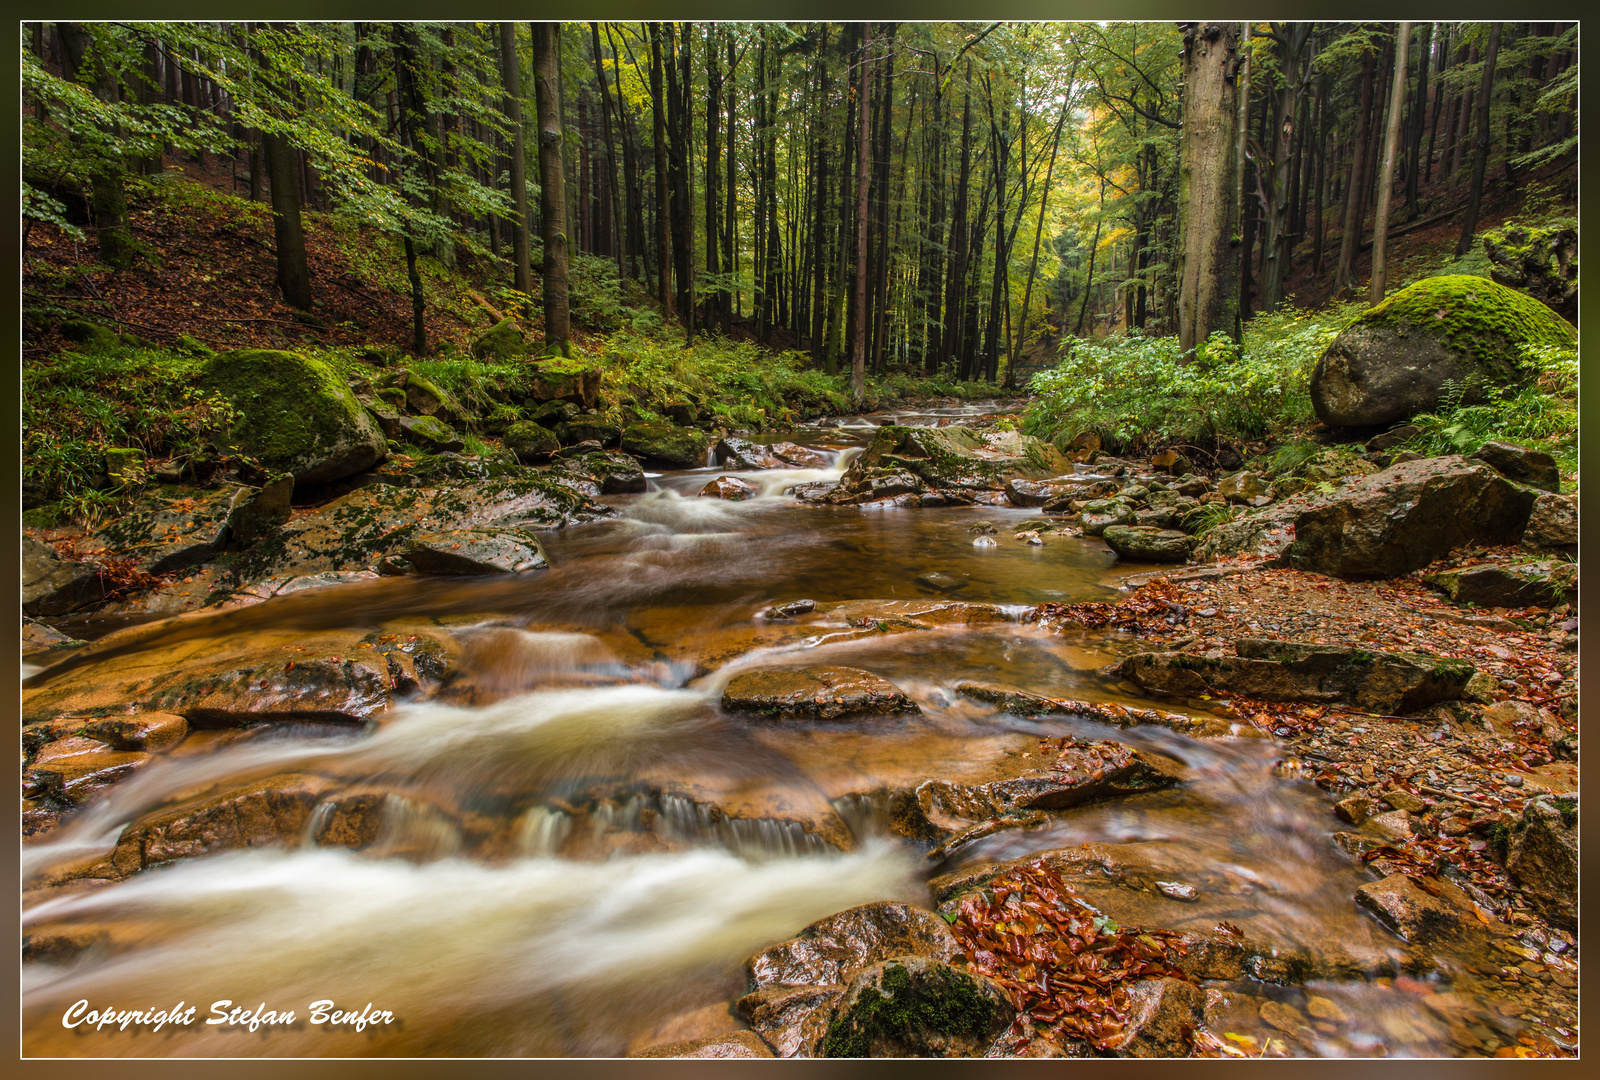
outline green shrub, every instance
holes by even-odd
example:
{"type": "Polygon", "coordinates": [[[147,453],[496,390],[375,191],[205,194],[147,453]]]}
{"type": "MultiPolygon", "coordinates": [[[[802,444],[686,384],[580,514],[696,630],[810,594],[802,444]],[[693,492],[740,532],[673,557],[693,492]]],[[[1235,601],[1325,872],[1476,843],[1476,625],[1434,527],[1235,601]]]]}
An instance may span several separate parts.
{"type": "Polygon", "coordinates": [[[1470,387],[1465,383],[1448,382],[1438,410],[1413,416],[1410,421],[1422,431],[1407,444],[1407,448],[1426,455],[1474,454],[1488,441],[1506,442],[1551,453],[1565,473],[1577,470],[1578,415],[1577,410],[1578,350],[1556,346],[1525,347],[1522,364],[1533,374],[1526,386],[1484,403],[1465,406],[1462,401],[1470,387]]]}

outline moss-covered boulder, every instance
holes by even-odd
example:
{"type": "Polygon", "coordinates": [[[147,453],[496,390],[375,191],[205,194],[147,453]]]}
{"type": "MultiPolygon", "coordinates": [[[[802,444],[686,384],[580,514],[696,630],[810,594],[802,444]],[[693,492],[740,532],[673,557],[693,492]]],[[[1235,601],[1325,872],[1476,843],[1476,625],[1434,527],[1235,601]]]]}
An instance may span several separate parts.
{"type": "Polygon", "coordinates": [[[455,452],[464,449],[464,441],[454,429],[436,417],[426,415],[415,417],[399,417],[397,421],[405,441],[433,453],[455,452]]]}
{"type": "Polygon", "coordinates": [[[503,440],[506,448],[523,464],[546,460],[560,447],[556,435],[535,421],[525,420],[513,424],[506,430],[503,440]]]}
{"type": "Polygon", "coordinates": [[[1578,304],[1578,235],[1576,227],[1532,228],[1513,226],[1486,234],[1483,239],[1484,250],[1491,263],[1490,276],[1497,283],[1529,294],[1569,321],[1576,321],[1578,304]]]}
{"type": "Polygon", "coordinates": [[[477,339],[472,346],[472,355],[479,360],[502,361],[525,355],[529,352],[527,343],[514,319],[506,318],[497,323],[477,339]]]}
{"type": "Polygon", "coordinates": [[[1013,1020],[1017,1012],[1002,990],[990,980],[929,958],[908,956],[873,965],[857,974],[836,1006],[820,1046],[821,1056],[856,1058],[881,1057],[980,1057],[1013,1020]]]}
{"type": "Polygon", "coordinates": [[[705,433],[692,429],[663,424],[658,425],[637,424],[626,427],[621,436],[621,448],[651,461],[658,462],[674,468],[696,468],[706,464],[707,452],[711,439],[705,433]]]}
{"type": "Polygon", "coordinates": [[[211,357],[204,366],[198,385],[202,391],[219,393],[239,414],[223,440],[227,448],[257,459],[267,470],[291,472],[297,484],[319,484],[339,479],[371,467],[387,455],[386,439],[377,422],[363,409],[342,377],[322,361],[293,352],[270,350],[240,350],[211,357]]]}
{"type": "Polygon", "coordinates": [[[531,409],[544,402],[561,401],[573,403],[586,410],[594,408],[598,400],[602,373],[598,368],[568,360],[556,360],[543,363],[531,369],[525,377],[525,389],[527,396],[524,406],[531,409]]]}
{"type": "Polygon", "coordinates": [[[411,371],[404,385],[405,407],[413,415],[436,417],[442,422],[449,424],[457,423],[467,415],[467,411],[446,391],[424,376],[411,371]]]}
{"type": "Polygon", "coordinates": [[[1474,275],[1448,275],[1419,281],[1361,315],[1339,334],[1316,364],[1309,386],[1317,417],[1325,424],[1342,427],[1367,427],[1389,424],[1438,407],[1446,381],[1468,386],[1465,402],[1483,401],[1491,388],[1515,386],[1526,376],[1520,365],[1522,345],[1574,345],[1577,331],[1545,305],[1524,294],[1474,275]]]}
{"type": "Polygon", "coordinates": [[[63,336],[80,346],[93,350],[102,350],[116,348],[119,344],[118,334],[106,326],[86,320],[63,320],[59,327],[63,336]]]}

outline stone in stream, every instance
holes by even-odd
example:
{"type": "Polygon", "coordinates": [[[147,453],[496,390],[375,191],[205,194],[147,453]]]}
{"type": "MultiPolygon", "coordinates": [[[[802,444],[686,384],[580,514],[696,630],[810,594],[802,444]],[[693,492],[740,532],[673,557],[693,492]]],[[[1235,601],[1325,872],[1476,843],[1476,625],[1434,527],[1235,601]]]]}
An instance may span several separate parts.
{"type": "Polygon", "coordinates": [[[1210,560],[1238,554],[1273,557],[1281,564],[1329,576],[1355,580],[1399,577],[1445,556],[1456,546],[1515,544],[1527,524],[1538,493],[1510,482],[1487,466],[1453,455],[1399,463],[1353,482],[1331,494],[1302,493],[1255,513],[1218,525],[1209,532],[1194,553],[1197,560],[1210,560]]]}
{"type": "Polygon", "coordinates": [[[1390,715],[1417,711],[1437,702],[1459,700],[1475,669],[1468,661],[1411,654],[1376,652],[1345,645],[1326,645],[1262,639],[1242,639],[1235,644],[1236,656],[1166,652],[1137,653],[1105,669],[1105,674],[1125,679],[1146,691],[1195,697],[1223,693],[1238,694],[1270,701],[1339,702],[1390,715]]]}
{"type": "Polygon", "coordinates": [[[106,717],[86,724],[83,729],[83,735],[103,742],[117,750],[161,753],[170,749],[185,738],[189,731],[187,722],[182,716],[158,712],[106,717]]]}
{"type": "Polygon", "coordinates": [[[1470,387],[1461,402],[1471,405],[1483,401],[1494,388],[1520,385],[1528,378],[1520,362],[1522,345],[1572,346],[1577,338],[1575,328],[1535,299],[1478,276],[1447,275],[1423,279],[1364,312],[1334,339],[1315,366],[1308,386],[1317,418],[1332,427],[1371,427],[1395,422],[1439,406],[1447,382],[1470,387]]]}
{"type": "MultiPolygon", "coordinates": [[[[399,625],[389,631],[247,634],[180,642],[169,648],[113,655],[102,661],[87,660],[81,674],[23,691],[22,716],[26,724],[68,715],[105,716],[114,712],[171,713],[183,717],[192,728],[249,726],[270,721],[301,720],[343,724],[362,723],[385,712],[398,698],[436,688],[455,656],[455,643],[431,627],[399,625]]],[[[113,646],[114,637],[101,642],[113,646]]]]}
{"type": "Polygon", "coordinates": [[[1003,990],[989,979],[925,957],[909,955],[875,964],[855,974],[836,1003],[818,1047],[819,1056],[856,1058],[877,1057],[980,1057],[1012,1023],[1017,1011],[1003,990]]]}
{"type": "Polygon", "coordinates": [[[1140,562],[1180,563],[1187,560],[1192,541],[1184,532],[1141,525],[1113,525],[1105,528],[1102,534],[1107,544],[1120,558],[1140,562]]]}
{"type": "Polygon", "coordinates": [[[651,461],[658,462],[672,468],[686,469],[702,467],[706,464],[709,436],[695,429],[663,424],[633,424],[624,429],[621,436],[622,449],[651,461]]]}
{"type": "Polygon", "coordinates": [[[147,574],[161,574],[199,565],[220,555],[228,541],[230,520],[258,496],[258,489],[232,484],[216,489],[181,493],[172,489],[143,494],[130,509],[102,527],[83,545],[105,558],[131,560],[137,569],[147,574]]]}
{"type": "Polygon", "coordinates": [[[918,583],[939,592],[949,592],[965,587],[968,583],[968,579],[940,571],[932,571],[919,574],[916,579],[918,583]]]}
{"type": "Polygon", "coordinates": [[[1553,493],[1560,492],[1560,473],[1555,459],[1546,452],[1528,449],[1490,440],[1474,453],[1469,460],[1482,460],[1508,479],[1553,493]]]}
{"type": "Polygon", "coordinates": [[[153,756],[147,752],[112,750],[97,740],[80,736],[60,739],[45,746],[23,772],[24,794],[46,793],[54,801],[77,805],[84,803],[104,789],[121,780],[150,761],[153,756]]]}
{"type": "Polygon", "coordinates": [[[918,492],[926,487],[949,492],[1000,492],[1010,478],[1045,479],[1070,472],[1070,465],[1054,446],[1029,436],[1012,433],[1013,439],[988,441],[970,428],[959,426],[932,428],[885,425],[878,429],[865,451],[853,461],[826,501],[837,504],[853,504],[885,497],[887,493],[871,488],[872,478],[905,474],[914,479],[918,492]]]}
{"type": "Polygon", "coordinates": [[[1036,481],[1019,478],[1013,478],[1007,481],[1004,489],[1008,502],[1017,507],[1040,507],[1067,496],[1080,489],[1079,485],[1058,481],[1036,481]]]}
{"type": "Polygon", "coordinates": [[[1078,523],[1085,536],[1101,536],[1108,527],[1127,526],[1135,520],[1135,510],[1126,502],[1109,499],[1096,499],[1090,501],[1080,513],[1078,523]]]}
{"type": "Polygon", "coordinates": [[[833,720],[856,716],[895,715],[920,712],[919,707],[899,688],[872,673],[859,669],[835,666],[816,666],[800,668],[762,669],[742,672],[728,682],[721,700],[723,710],[785,719],[833,720]]]}
{"type": "Polygon", "coordinates": [[[647,490],[648,482],[637,459],[619,451],[600,451],[596,443],[594,449],[586,453],[569,456],[564,451],[562,458],[551,467],[549,474],[552,478],[566,475],[584,479],[596,485],[600,494],[640,493],[647,490]]]}
{"type": "Polygon", "coordinates": [[[1542,796],[1529,800],[1512,832],[1506,866],[1507,874],[1530,906],[1545,916],[1553,925],[1569,929],[1577,928],[1578,867],[1577,824],[1578,798],[1573,796],[1542,796]]]}
{"type": "Polygon", "coordinates": [[[946,921],[932,911],[895,902],[875,902],[843,911],[812,923],[791,939],[752,955],[744,964],[750,985],[756,989],[845,984],[859,971],[875,963],[898,956],[915,955],[952,963],[962,952],[946,921]]]}
{"type": "Polygon", "coordinates": [[[720,476],[706,484],[699,492],[700,497],[716,498],[731,501],[744,501],[759,495],[760,489],[739,477],[726,475],[720,476]]]}
{"type": "Polygon", "coordinates": [[[548,562],[538,538],[527,530],[495,528],[471,528],[428,533],[413,537],[398,553],[398,557],[409,563],[416,571],[426,574],[469,574],[518,573],[548,567],[548,562]]]}
{"type": "Polygon", "coordinates": [[[969,681],[956,684],[954,691],[961,696],[995,705],[1004,712],[1020,716],[1064,715],[1081,716],[1122,727],[1146,724],[1158,725],[1196,737],[1226,736],[1232,734],[1232,724],[1216,717],[1195,717],[1158,710],[1129,707],[1114,703],[1093,703],[1086,701],[1051,698],[1002,685],[969,681]]]}
{"type": "Polygon", "coordinates": [[[1194,1033],[1204,1025],[1206,991],[1192,982],[1170,977],[1142,979],[1128,987],[1129,1008],[1120,1039],[1111,1054],[1120,1058],[1168,1058],[1189,1056],[1194,1051],[1194,1033]]]}
{"type": "Polygon", "coordinates": [[[833,1007],[844,994],[844,987],[837,985],[802,987],[778,987],[755,990],[741,997],[735,1008],[778,1058],[815,1057],[827,1029],[833,1007]]]}
{"type": "Polygon", "coordinates": [[[290,472],[298,485],[323,484],[361,471],[381,461],[388,453],[382,430],[356,399],[342,378],[323,361],[288,351],[246,349],[214,356],[207,360],[197,385],[202,392],[219,394],[238,414],[223,437],[224,445],[253,458],[265,469],[290,472]]]}
{"type": "Polygon", "coordinates": [[[1428,945],[1442,940],[1454,941],[1461,927],[1479,925],[1473,914],[1475,907],[1470,898],[1454,883],[1442,878],[1428,879],[1428,889],[1407,874],[1397,873],[1358,888],[1355,897],[1357,905],[1371,913],[1383,925],[1409,944],[1428,945]]]}
{"type": "Polygon", "coordinates": [[[817,469],[828,468],[829,460],[819,453],[790,442],[778,442],[768,447],[769,454],[783,463],[796,468],[817,469]]]}
{"type": "Polygon", "coordinates": [[[751,471],[781,467],[784,463],[768,452],[768,448],[756,444],[748,439],[730,435],[721,437],[712,450],[718,465],[739,471],[751,471]]]}

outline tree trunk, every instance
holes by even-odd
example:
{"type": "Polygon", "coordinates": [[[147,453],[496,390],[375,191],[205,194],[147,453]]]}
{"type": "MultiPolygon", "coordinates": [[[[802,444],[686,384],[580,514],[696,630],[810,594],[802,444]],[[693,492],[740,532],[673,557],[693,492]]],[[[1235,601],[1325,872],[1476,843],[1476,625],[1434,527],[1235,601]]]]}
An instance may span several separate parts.
{"type": "MultiPolygon", "coordinates": [[[[706,55],[707,94],[706,114],[705,203],[706,274],[715,281],[722,273],[719,257],[718,232],[721,218],[718,201],[721,93],[723,78],[717,54],[715,40],[708,31],[706,55]]],[[[725,290],[718,285],[713,289],[708,321],[714,321],[725,302],[725,290]]]]}
{"type": "MultiPolygon", "coordinates": [[[[1018,319],[1018,331],[1013,340],[1008,366],[1006,384],[1008,388],[1015,389],[1015,371],[1027,340],[1028,314],[1036,273],[1054,165],[1059,149],[1060,134],[1070,106],[1070,102],[1064,105],[1052,134],[1050,155],[1041,196],[1041,203],[1036,224],[1036,233],[1023,302],[1018,319]]],[[[1076,63],[1067,85],[1076,81],[1076,63]]]]}
{"type": "Polygon", "coordinates": [[[1458,258],[1467,254],[1471,247],[1480,209],[1490,145],[1489,126],[1492,83],[1503,24],[1495,21],[1491,26],[1480,86],[1477,93],[1478,113],[1474,129],[1474,137],[1476,153],[1469,200],[1461,234],[1454,251],[1458,258]]]}
{"type": "Polygon", "coordinates": [[[512,225],[514,288],[521,295],[518,307],[523,318],[530,317],[532,312],[530,246],[520,81],[520,62],[516,53],[515,24],[508,22],[499,22],[501,72],[504,91],[504,110],[512,128],[510,175],[514,212],[512,225]]]}
{"type": "Polygon", "coordinates": [[[555,43],[562,25],[558,23],[536,22],[529,24],[532,36],[541,181],[540,205],[543,248],[542,283],[546,350],[559,352],[562,356],[571,357],[568,272],[568,245],[562,147],[561,102],[559,95],[559,62],[555,43]]]}
{"type": "Polygon", "coordinates": [[[1375,220],[1369,306],[1375,306],[1383,300],[1386,280],[1386,253],[1387,235],[1394,182],[1395,158],[1399,146],[1401,118],[1405,97],[1409,42],[1411,23],[1402,21],[1396,34],[1396,50],[1388,116],[1382,154],[1382,163],[1375,220]]]}
{"type": "Polygon", "coordinates": [[[869,191],[870,80],[872,65],[872,22],[864,25],[858,84],[858,144],[856,210],[856,255],[852,302],[855,318],[851,341],[852,368],[851,373],[852,400],[858,408],[864,399],[869,191]]]}
{"type": "Polygon", "coordinates": [[[1424,23],[1418,53],[1418,84],[1408,124],[1409,140],[1405,194],[1408,220],[1414,220],[1419,214],[1418,188],[1421,165],[1422,134],[1427,107],[1429,74],[1431,62],[1432,23],[1424,23]]]}
{"type": "Polygon", "coordinates": [[[947,285],[944,309],[940,367],[955,360],[958,344],[961,339],[961,313],[964,306],[965,284],[969,255],[969,231],[967,225],[967,210],[969,198],[971,147],[971,64],[969,60],[965,76],[966,88],[963,96],[961,153],[956,196],[950,235],[954,243],[946,273],[947,285]]]}
{"type": "MultiPolygon", "coordinates": [[[[113,155],[102,153],[94,163],[90,181],[97,248],[100,262],[116,271],[131,265],[136,254],[123,189],[123,169],[120,159],[113,155]]],[[[84,57],[96,45],[90,32],[78,23],[61,22],[56,25],[62,46],[63,75],[70,81],[79,82],[84,70],[84,57]]],[[[117,103],[119,93],[112,64],[95,62],[93,81],[87,84],[96,97],[109,104],[117,103]]]]}
{"type": "Polygon", "coordinates": [[[658,300],[664,316],[673,315],[673,302],[670,231],[670,217],[666,137],[666,105],[664,92],[659,23],[650,23],[649,28],[651,50],[650,79],[655,169],[655,195],[658,300]]]}
{"type": "Polygon", "coordinates": [[[1234,76],[1239,64],[1236,24],[1226,23],[1185,24],[1183,123],[1180,138],[1179,192],[1178,331],[1180,349],[1186,352],[1204,343],[1213,330],[1233,331],[1237,280],[1233,243],[1237,196],[1235,126],[1238,114],[1234,76]]]}
{"type": "Polygon", "coordinates": [[[1263,312],[1272,312],[1281,301],[1290,261],[1289,213],[1291,192],[1292,144],[1300,94],[1304,80],[1302,60],[1312,24],[1305,22],[1272,24],[1278,39],[1275,52],[1279,67],[1279,82],[1270,98],[1269,157],[1261,166],[1267,202],[1262,240],[1263,266],[1260,307],[1263,312]]]}
{"type": "Polygon", "coordinates": [[[1354,265],[1362,229],[1362,180],[1365,170],[1365,157],[1373,93],[1374,62],[1369,53],[1363,60],[1360,95],[1357,112],[1358,126],[1354,141],[1353,156],[1343,218],[1340,256],[1334,283],[1335,293],[1342,293],[1353,289],[1355,285],[1354,265]]]}

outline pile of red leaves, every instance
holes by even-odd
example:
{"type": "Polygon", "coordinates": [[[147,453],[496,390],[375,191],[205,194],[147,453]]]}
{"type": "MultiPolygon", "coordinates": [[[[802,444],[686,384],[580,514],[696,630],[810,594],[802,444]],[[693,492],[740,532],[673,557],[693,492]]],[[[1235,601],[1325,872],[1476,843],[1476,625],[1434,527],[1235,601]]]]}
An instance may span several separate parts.
{"type": "Polygon", "coordinates": [[[1023,615],[1023,622],[1038,622],[1043,629],[1058,631],[1070,624],[1093,629],[1110,626],[1138,635],[1167,631],[1186,617],[1187,612],[1180,600],[1180,590],[1169,581],[1162,579],[1142,586],[1127,600],[1114,603],[1088,602],[1071,604],[1047,603],[1030,610],[1023,615]]]}
{"type": "Polygon", "coordinates": [[[985,889],[960,899],[952,929],[973,969],[998,983],[1009,995],[1020,1014],[1010,1033],[1016,1040],[1013,1053],[1026,1044],[1028,1021],[1037,1033],[1061,1042],[1085,1041],[1101,1051],[1116,1048],[1127,1036],[1128,985],[1139,980],[1169,976],[1183,978],[1175,963],[1183,951],[1180,936],[1169,931],[1119,927],[1079,897],[1046,860],[1036,859],[991,879],[985,889]]]}

